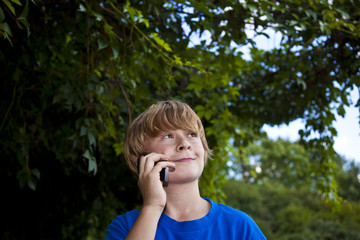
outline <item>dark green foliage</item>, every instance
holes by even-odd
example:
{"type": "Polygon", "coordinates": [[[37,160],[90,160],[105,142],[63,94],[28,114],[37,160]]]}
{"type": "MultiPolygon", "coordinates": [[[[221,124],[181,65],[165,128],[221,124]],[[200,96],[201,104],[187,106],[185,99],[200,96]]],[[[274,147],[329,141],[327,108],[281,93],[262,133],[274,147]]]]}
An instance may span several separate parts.
{"type": "MultiPolygon", "coordinates": [[[[332,125],[335,111],[344,116],[350,89],[359,86],[359,1],[289,1],[146,1],[36,1],[0,0],[0,7],[0,59],[0,157],[2,161],[0,175],[5,191],[5,203],[1,210],[4,218],[9,220],[1,232],[5,239],[57,239],[102,238],[106,227],[115,215],[141,204],[135,178],[127,169],[123,155],[123,143],[126,126],[140,112],[156,101],[171,98],[183,100],[192,106],[203,120],[210,147],[214,149],[215,158],[207,164],[201,183],[202,194],[220,202],[226,199],[221,189],[226,182],[228,157],[242,162],[242,166],[248,166],[243,149],[260,136],[262,125],[287,123],[298,118],[303,118],[307,125],[301,132],[302,144],[309,151],[310,159],[282,172],[279,181],[297,188],[302,184],[288,172],[308,170],[312,177],[313,188],[321,192],[330,201],[339,201],[335,175],[333,140],[336,132],[332,125]],[[267,35],[264,29],[271,28],[283,34],[283,39],[279,48],[268,51],[259,50],[245,30],[249,26],[259,35],[267,35]],[[245,61],[237,48],[249,44],[252,61],[245,61]],[[194,46],[192,33],[200,35],[210,33],[209,39],[194,46]]],[[[341,196],[358,199],[358,185],[347,191],[338,190],[341,196]]],[[[283,216],[298,210],[290,206],[283,216]]],[[[337,181],[350,182],[348,178],[344,176],[337,181]]],[[[272,156],[279,161],[283,156],[272,156]]],[[[298,158],[288,159],[297,163],[298,158]]]]}

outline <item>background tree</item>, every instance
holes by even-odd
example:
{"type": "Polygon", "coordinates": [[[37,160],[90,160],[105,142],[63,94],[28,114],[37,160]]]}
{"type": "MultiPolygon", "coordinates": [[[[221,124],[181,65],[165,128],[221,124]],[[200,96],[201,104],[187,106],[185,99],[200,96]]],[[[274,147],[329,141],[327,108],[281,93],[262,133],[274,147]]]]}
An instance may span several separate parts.
{"type": "Polygon", "coordinates": [[[244,147],[258,137],[263,124],[277,125],[303,117],[307,125],[301,132],[303,145],[312,150],[309,161],[316,188],[329,200],[337,200],[337,189],[334,174],[334,161],[333,138],[337,131],[332,127],[335,111],[344,116],[344,106],[349,105],[349,90],[359,87],[359,1],[207,1],[47,1],[0,0],[0,34],[5,38],[0,41],[1,80],[0,115],[1,159],[5,159],[0,174],[6,195],[3,213],[7,221],[3,235],[8,238],[81,238],[85,236],[103,237],[105,227],[115,215],[140,203],[135,178],[126,169],[122,151],[125,128],[136,115],[158,99],[179,98],[193,106],[203,120],[210,145],[215,150],[215,158],[209,162],[201,182],[202,194],[218,201],[225,201],[221,188],[226,181],[228,157],[242,159],[244,147]],[[279,47],[270,51],[259,50],[253,40],[247,36],[246,29],[252,29],[256,35],[265,35],[268,27],[281,33],[283,38],[279,47]],[[251,60],[245,61],[239,48],[245,45],[251,47],[251,60]],[[209,39],[193,45],[194,38],[208,33],[209,39]]]}
{"type": "MultiPolygon", "coordinates": [[[[313,188],[313,180],[310,175],[304,178],[303,172],[289,166],[297,160],[297,165],[302,166],[310,161],[310,154],[303,154],[303,158],[298,158],[300,152],[306,152],[304,146],[279,139],[275,141],[264,138],[256,149],[253,144],[246,148],[246,157],[257,156],[257,161],[250,161],[250,168],[261,167],[262,171],[255,175],[251,175],[250,179],[242,176],[236,181],[234,177],[228,181],[224,188],[228,204],[249,214],[253,217],[268,239],[360,239],[360,219],[356,212],[360,207],[360,202],[355,192],[358,193],[360,181],[358,172],[359,168],[358,164],[344,159],[339,156],[336,157],[335,178],[339,185],[339,195],[343,198],[335,211],[321,199],[321,194],[313,188]],[[278,164],[278,157],[282,155],[286,164],[278,164]],[[296,151],[285,151],[285,149],[296,149],[296,151]],[[276,170],[272,169],[272,164],[276,164],[276,170]],[[273,156],[274,161],[270,160],[269,156],[273,156]],[[243,181],[247,178],[251,181],[243,181]],[[288,179],[297,180],[293,182],[288,179]]],[[[310,170],[306,166],[304,170],[310,170]]]]}
{"type": "Polygon", "coordinates": [[[245,159],[238,159],[232,163],[233,172],[241,173],[241,177],[247,182],[261,183],[265,181],[277,182],[289,188],[303,188],[308,190],[311,189],[313,182],[310,176],[310,154],[303,146],[298,143],[293,143],[287,140],[279,139],[275,141],[264,137],[260,140],[253,143],[246,147],[244,151],[245,159]]]}

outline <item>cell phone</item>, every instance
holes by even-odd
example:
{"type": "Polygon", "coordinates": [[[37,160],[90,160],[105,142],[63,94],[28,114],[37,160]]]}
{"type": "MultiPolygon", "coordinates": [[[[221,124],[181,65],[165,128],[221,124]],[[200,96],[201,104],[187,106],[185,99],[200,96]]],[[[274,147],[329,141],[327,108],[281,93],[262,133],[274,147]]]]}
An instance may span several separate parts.
{"type": "Polygon", "coordinates": [[[163,187],[167,187],[168,186],[169,172],[169,167],[166,167],[162,169],[160,173],[160,180],[162,181],[163,185],[163,187]]]}
{"type": "MultiPolygon", "coordinates": [[[[163,185],[163,187],[167,187],[168,186],[169,176],[169,167],[166,167],[162,169],[160,173],[160,180],[162,181],[163,185]]],[[[141,157],[140,155],[137,159],[137,169],[139,175],[139,171],[140,157],[141,157]]],[[[161,160],[157,162],[156,161],[155,166],[158,162],[162,161],[161,160]]]]}

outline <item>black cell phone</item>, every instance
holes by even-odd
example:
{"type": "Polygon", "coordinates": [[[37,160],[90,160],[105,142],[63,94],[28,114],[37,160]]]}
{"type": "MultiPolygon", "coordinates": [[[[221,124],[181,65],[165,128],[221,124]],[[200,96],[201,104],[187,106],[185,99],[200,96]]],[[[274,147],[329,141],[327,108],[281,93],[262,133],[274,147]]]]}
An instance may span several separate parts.
{"type": "MultiPolygon", "coordinates": [[[[162,181],[163,185],[163,187],[167,187],[168,186],[169,174],[169,167],[166,167],[162,169],[160,173],[160,180],[162,181]]],[[[139,175],[139,171],[140,157],[141,157],[140,155],[137,159],[137,169],[139,175]]],[[[161,161],[159,161],[155,163],[155,165],[159,162],[161,161]]]]}
{"type": "Polygon", "coordinates": [[[163,185],[163,187],[167,187],[168,186],[169,172],[169,167],[166,167],[162,169],[160,173],[160,180],[162,181],[163,185]]]}

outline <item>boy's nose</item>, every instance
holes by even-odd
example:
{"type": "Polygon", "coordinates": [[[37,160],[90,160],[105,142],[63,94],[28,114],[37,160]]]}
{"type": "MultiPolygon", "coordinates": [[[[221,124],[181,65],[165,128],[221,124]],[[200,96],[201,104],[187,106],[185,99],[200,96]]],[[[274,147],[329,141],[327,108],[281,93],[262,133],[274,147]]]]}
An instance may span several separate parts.
{"type": "Polygon", "coordinates": [[[177,149],[179,151],[181,151],[186,150],[191,148],[191,145],[188,141],[184,140],[183,140],[178,144],[177,149]]]}

